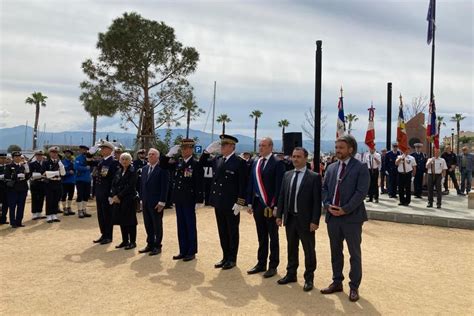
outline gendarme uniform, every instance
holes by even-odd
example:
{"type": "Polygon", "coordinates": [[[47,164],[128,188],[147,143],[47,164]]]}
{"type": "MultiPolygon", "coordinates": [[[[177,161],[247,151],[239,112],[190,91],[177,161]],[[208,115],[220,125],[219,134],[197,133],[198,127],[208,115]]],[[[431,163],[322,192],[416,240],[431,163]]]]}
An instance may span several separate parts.
{"type": "MultiPolygon", "coordinates": [[[[210,203],[215,209],[217,223],[221,247],[223,252],[223,257],[221,261],[214,266],[218,268],[228,269],[233,268],[236,264],[239,242],[239,231],[240,215],[238,208],[234,211],[235,205],[245,206],[246,202],[247,169],[245,161],[239,157],[234,152],[227,156],[221,156],[209,160],[209,153],[204,152],[201,158],[202,165],[211,165],[214,171],[214,175],[210,195],[210,203]]],[[[239,140],[231,135],[220,135],[221,144],[236,144],[239,140]]]]}
{"type": "Polygon", "coordinates": [[[413,175],[413,171],[417,165],[415,159],[410,155],[401,154],[397,157],[397,161],[399,161],[397,168],[398,174],[398,188],[400,204],[406,206],[410,204],[411,200],[411,179],[413,175]]]}
{"type": "MultiPolygon", "coordinates": [[[[108,200],[112,186],[112,182],[119,167],[118,161],[114,159],[113,153],[111,155],[102,159],[97,166],[97,172],[95,177],[97,214],[101,236],[98,241],[101,242],[111,242],[113,235],[113,225],[112,208],[108,200]]],[[[99,146],[99,148],[103,147],[107,147],[114,150],[114,146],[110,142],[104,141],[99,146]]]]}
{"type": "MultiPolygon", "coordinates": [[[[28,180],[30,176],[29,166],[25,163],[16,163],[14,161],[6,166],[4,178],[6,182],[7,192],[7,200],[9,212],[10,224],[13,228],[23,227],[22,221],[24,213],[24,209],[28,190],[28,180]]],[[[12,155],[13,160],[17,157],[21,157],[21,152],[13,152],[12,155]]]]}
{"type": "Polygon", "coordinates": [[[63,212],[65,216],[74,215],[75,213],[71,209],[75,188],[75,178],[74,161],[73,154],[72,150],[67,149],[68,150],[64,150],[65,155],[67,152],[71,155],[69,159],[65,156],[61,161],[64,166],[66,174],[62,178],[62,195],[61,200],[62,204],[63,212]]]}
{"type": "Polygon", "coordinates": [[[445,159],[433,157],[428,160],[426,164],[426,168],[428,175],[428,207],[433,207],[433,201],[434,193],[433,188],[436,187],[437,201],[437,208],[441,208],[442,198],[442,194],[441,183],[443,175],[443,170],[445,173],[448,168],[445,159]]]}
{"type": "Polygon", "coordinates": [[[46,161],[43,159],[44,153],[41,149],[35,152],[35,156],[36,160],[30,163],[29,166],[31,174],[30,183],[31,201],[31,205],[32,219],[34,220],[43,219],[47,217],[41,215],[42,213],[46,192],[46,180],[44,176],[46,169],[46,161]]]}
{"type": "MultiPolygon", "coordinates": [[[[61,197],[62,193],[62,189],[61,178],[66,174],[64,166],[59,158],[60,157],[53,159],[50,157],[45,163],[46,187],[46,208],[47,222],[50,223],[56,222],[60,222],[57,216],[59,209],[59,204],[61,197]]],[[[54,146],[49,149],[50,154],[55,152],[58,153],[60,147],[54,146]]]]}
{"type": "Polygon", "coordinates": [[[421,198],[422,193],[423,177],[426,170],[425,165],[426,167],[427,158],[426,154],[422,152],[421,151],[423,144],[419,143],[417,143],[413,146],[419,150],[421,150],[418,152],[416,151],[411,154],[415,159],[417,166],[414,181],[414,195],[419,198],[421,198]]]}
{"type": "MultiPolygon", "coordinates": [[[[185,261],[192,260],[197,252],[198,246],[197,241],[196,218],[196,203],[203,203],[204,197],[203,189],[204,185],[203,178],[203,167],[192,155],[184,159],[181,155],[175,163],[169,163],[170,157],[162,157],[159,164],[164,168],[169,170],[174,173],[173,181],[172,200],[175,206],[177,219],[178,236],[179,246],[179,255],[172,257],[175,259],[184,259],[185,261]]],[[[181,147],[187,146],[194,147],[195,143],[193,139],[183,139],[181,142],[181,147]]]]}
{"type": "Polygon", "coordinates": [[[6,154],[4,153],[0,153],[0,225],[7,224],[6,217],[8,208],[7,201],[7,189],[5,181],[5,170],[6,166],[5,162],[6,158],[6,154]]]}

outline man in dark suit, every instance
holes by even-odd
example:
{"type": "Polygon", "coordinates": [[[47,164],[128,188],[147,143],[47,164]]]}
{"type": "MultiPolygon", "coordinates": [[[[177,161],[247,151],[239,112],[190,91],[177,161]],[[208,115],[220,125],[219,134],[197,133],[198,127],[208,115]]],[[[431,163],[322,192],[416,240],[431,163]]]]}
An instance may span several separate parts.
{"type": "Polygon", "coordinates": [[[239,234],[240,212],[245,205],[247,176],[247,168],[244,160],[235,154],[235,147],[238,139],[232,136],[224,134],[220,136],[221,141],[212,143],[206,149],[200,159],[202,166],[211,165],[215,173],[211,187],[210,200],[210,204],[214,206],[218,228],[220,242],[223,253],[223,259],[215,264],[215,268],[230,269],[236,266],[237,257],[239,242],[239,234]],[[222,156],[209,160],[209,154],[217,151],[220,149],[222,156]]]}
{"type": "Polygon", "coordinates": [[[112,207],[109,201],[110,192],[115,173],[118,169],[119,166],[113,155],[114,145],[107,141],[102,141],[100,145],[99,144],[100,154],[103,159],[99,162],[95,176],[95,188],[97,212],[99,226],[101,235],[99,239],[93,241],[94,243],[107,244],[112,242],[113,234],[112,207]]]}
{"type": "Polygon", "coordinates": [[[147,246],[143,249],[139,250],[140,253],[149,253],[150,257],[161,253],[162,249],[163,227],[163,211],[165,207],[168,193],[169,177],[168,171],[163,169],[158,166],[159,162],[160,152],[152,147],[148,153],[148,165],[142,168],[141,185],[139,194],[143,205],[143,215],[145,227],[147,235],[147,246]]]}
{"type": "Polygon", "coordinates": [[[426,154],[422,152],[423,144],[421,143],[414,143],[415,151],[410,155],[415,158],[416,164],[416,172],[414,178],[414,194],[416,198],[422,198],[422,193],[423,179],[424,175],[426,172],[426,166],[427,158],[426,154]]]}
{"type": "Polygon", "coordinates": [[[37,150],[35,153],[35,160],[30,163],[29,162],[29,166],[31,174],[30,182],[31,204],[32,219],[34,220],[43,219],[47,217],[42,215],[42,213],[46,194],[45,190],[46,186],[46,180],[43,176],[46,170],[46,164],[44,160],[44,152],[41,150],[37,150]]]}
{"type": "Polygon", "coordinates": [[[259,152],[260,158],[254,161],[250,171],[250,176],[247,196],[248,212],[254,216],[256,225],[259,245],[257,256],[258,261],[256,265],[246,273],[253,274],[266,271],[263,276],[266,278],[274,276],[277,272],[277,268],[279,264],[279,244],[278,227],[275,220],[277,202],[283,176],[286,170],[283,162],[276,160],[273,155],[273,142],[271,138],[263,138],[259,144],[259,152]],[[269,239],[270,241],[270,248],[269,267],[267,271],[267,264],[269,249],[269,239]]]}
{"type": "Polygon", "coordinates": [[[0,225],[7,224],[8,224],[7,220],[6,219],[8,209],[7,200],[7,188],[5,180],[6,159],[6,153],[0,153],[0,225]]]}
{"type": "Polygon", "coordinates": [[[27,180],[29,179],[30,175],[29,167],[27,163],[22,162],[22,154],[19,152],[13,152],[12,155],[13,162],[5,166],[4,180],[6,181],[7,193],[7,200],[9,212],[10,224],[12,228],[24,227],[22,222],[24,213],[24,209],[28,191],[28,184],[27,180]]]}
{"type": "Polygon", "coordinates": [[[278,280],[278,284],[286,284],[297,281],[298,253],[299,241],[301,241],[305,256],[304,291],[311,291],[313,288],[314,274],[317,265],[315,249],[315,231],[319,228],[319,224],[321,213],[321,179],[320,175],[309,170],[306,165],[308,154],[307,150],[301,147],[296,147],[293,151],[292,158],[294,169],[285,173],[281,187],[278,203],[276,222],[278,226],[285,225],[287,238],[288,256],[287,274],[282,279],[278,280]]]}
{"type": "Polygon", "coordinates": [[[174,175],[173,179],[172,198],[176,211],[179,248],[179,254],[174,256],[172,260],[177,260],[190,261],[194,259],[198,249],[196,219],[196,209],[203,205],[204,199],[203,167],[198,161],[194,159],[193,154],[195,143],[194,139],[181,139],[181,145],[173,146],[166,156],[160,159],[160,165],[174,175]],[[180,148],[182,155],[175,160],[171,158],[177,154],[180,148]]]}
{"type": "Polygon", "coordinates": [[[392,150],[388,152],[385,156],[385,167],[386,173],[388,177],[388,194],[390,198],[397,198],[398,179],[398,175],[397,166],[395,162],[398,156],[402,154],[398,149],[398,143],[392,143],[392,150]]]}
{"type": "Polygon", "coordinates": [[[343,253],[343,241],[346,240],[350,255],[350,261],[351,267],[349,275],[350,279],[349,285],[350,289],[349,299],[354,302],[359,299],[358,289],[362,278],[361,247],[363,222],[368,220],[364,200],[368,192],[370,180],[369,172],[366,165],[354,158],[357,148],[357,143],[354,137],[350,135],[345,135],[337,138],[335,147],[336,155],[339,161],[330,165],[326,173],[323,185],[323,202],[326,213],[326,220],[330,242],[333,277],[333,281],[329,287],[321,290],[324,295],[343,291],[342,281],[344,280],[343,271],[344,258],[343,253]]]}

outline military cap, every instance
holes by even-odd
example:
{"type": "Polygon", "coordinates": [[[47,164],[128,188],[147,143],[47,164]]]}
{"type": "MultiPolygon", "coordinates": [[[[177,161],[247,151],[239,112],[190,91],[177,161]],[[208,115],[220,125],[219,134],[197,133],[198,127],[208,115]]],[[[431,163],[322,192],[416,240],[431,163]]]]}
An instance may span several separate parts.
{"type": "Polygon", "coordinates": [[[393,145],[391,146],[395,146],[398,147],[398,143],[396,142],[395,142],[391,144],[393,145]]]}
{"type": "Polygon", "coordinates": [[[34,154],[37,155],[44,155],[44,154],[43,150],[36,150],[34,154]]]}
{"type": "Polygon", "coordinates": [[[104,147],[108,148],[112,150],[116,149],[115,148],[113,144],[107,141],[103,140],[102,140],[100,144],[97,146],[100,148],[104,148],[104,147]]]}
{"type": "Polygon", "coordinates": [[[49,152],[59,152],[60,150],[58,146],[53,146],[49,148],[48,151],[49,152]]]}
{"type": "Polygon", "coordinates": [[[114,147],[114,151],[118,153],[118,152],[122,153],[123,151],[123,149],[122,148],[117,146],[118,147],[114,147]]]}
{"type": "Polygon", "coordinates": [[[139,154],[146,154],[146,150],[145,149],[141,149],[136,152],[139,154]]]}
{"type": "Polygon", "coordinates": [[[84,145],[80,145],[79,148],[82,149],[89,150],[89,147],[84,145]]]}
{"type": "Polygon", "coordinates": [[[421,143],[415,143],[414,146],[417,147],[421,147],[424,145],[421,143]]]}
{"type": "Polygon", "coordinates": [[[192,148],[195,144],[195,143],[194,139],[182,139],[181,142],[181,144],[179,145],[184,146],[192,146],[192,148]]]}
{"type": "Polygon", "coordinates": [[[20,151],[15,151],[11,153],[11,156],[14,157],[21,157],[22,155],[20,151]]]}
{"type": "Polygon", "coordinates": [[[238,143],[238,139],[237,138],[230,135],[225,134],[221,134],[223,135],[220,135],[221,143],[221,145],[226,144],[236,144],[238,143]]]}
{"type": "Polygon", "coordinates": [[[7,157],[7,153],[0,153],[0,157],[7,157]]]}
{"type": "Polygon", "coordinates": [[[68,152],[72,155],[73,155],[73,151],[69,149],[67,149],[63,151],[63,153],[67,153],[68,152]]]}

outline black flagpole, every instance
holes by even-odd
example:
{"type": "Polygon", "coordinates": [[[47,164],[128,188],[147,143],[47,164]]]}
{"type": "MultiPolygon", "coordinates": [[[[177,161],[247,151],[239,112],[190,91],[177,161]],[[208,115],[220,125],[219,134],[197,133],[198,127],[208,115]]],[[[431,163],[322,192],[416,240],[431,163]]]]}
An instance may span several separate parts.
{"type": "Polygon", "coordinates": [[[314,127],[314,152],[313,163],[315,172],[319,173],[320,167],[320,151],[321,129],[321,98],[322,76],[322,41],[318,40],[316,43],[316,50],[315,81],[315,111],[314,120],[315,118],[314,127]]]}
{"type": "MultiPolygon", "coordinates": [[[[436,1],[433,1],[433,5],[432,18],[434,20],[432,32],[432,45],[431,66],[431,72],[430,93],[430,104],[431,106],[434,99],[434,75],[435,53],[435,44],[436,18],[436,1]]],[[[432,148],[433,150],[432,141],[430,138],[429,145],[429,157],[433,157],[432,148]]]]}

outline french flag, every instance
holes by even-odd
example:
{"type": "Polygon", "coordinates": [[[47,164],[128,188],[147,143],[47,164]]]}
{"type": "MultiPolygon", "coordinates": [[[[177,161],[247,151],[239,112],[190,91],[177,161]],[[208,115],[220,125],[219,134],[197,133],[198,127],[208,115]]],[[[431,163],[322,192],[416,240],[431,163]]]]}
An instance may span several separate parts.
{"type": "Polygon", "coordinates": [[[365,138],[365,143],[370,149],[374,149],[375,147],[375,138],[374,119],[375,109],[372,103],[371,108],[368,109],[369,113],[369,119],[368,126],[365,138]]]}
{"type": "Polygon", "coordinates": [[[435,148],[439,149],[439,136],[436,119],[436,109],[435,100],[433,99],[430,104],[429,109],[429,113],[427,129],[427,136],[430,141],[434,141],[435,147],[435,148]]]}
{"type": "Polygon", "coordinates": [[[342,94],[341,97],[339,99],[338,106],[338,110],[337,127],[336,138],[338,138],[344,135],[345,135],[346,131],[345,120],[343,104],[343,99],[342,94]]]}

